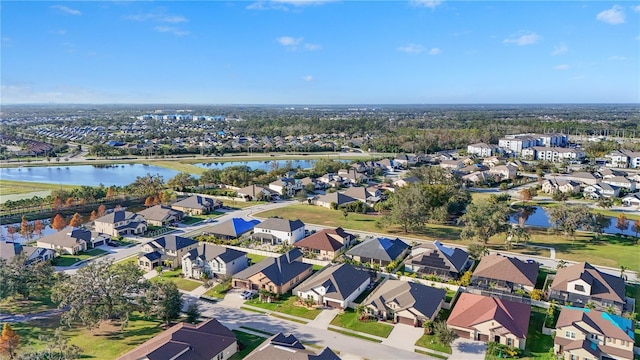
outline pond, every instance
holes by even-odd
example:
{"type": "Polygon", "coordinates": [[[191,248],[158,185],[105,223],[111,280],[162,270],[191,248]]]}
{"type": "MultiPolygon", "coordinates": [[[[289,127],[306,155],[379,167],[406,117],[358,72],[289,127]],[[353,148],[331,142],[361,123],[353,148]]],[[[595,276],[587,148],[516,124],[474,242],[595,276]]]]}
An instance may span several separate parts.
{"type": "MultiPolygon", "coordinates": [[[[525,223],[525,225],[537,227],[549,228],[551,225],[547,214],[544,208],[537,206],[534,207],[534,212],[530,215],[525,223]]],[[[609,226],[604,229],[604,233],[611,234],[619,234],[620,230],[616,228],[617,219],[613,217],[605,217],[609,219],[609,226]]],[[[631,226],[633,223],[633,221],[629,221],[629,228],[621,233],[630,236],[635,236],[635,232],[631,230],[631,226]]],[[[514,215],[510,219],[512,223],[518,223],[518,216],[514,215]]]]}
{"type": "Polygon", "coordinates": [[[55,184],[96,186],[100,184],[107,186],[115,185],[120,186],[125,186],[135,181],[136,177],[146,176],[148,173],[154,175],[158,174],[162,176],[165,182],[179,173],[175,170],[152,165],[140,164],[116,164],[112,165],[87,165],[65,166],[32,167],[10,168],[0,168],[0,179],[5,180],[50,183],[55,184]]]}
{"type": "MultiPolygon", "coordinates": [[[[234,166],[248,166],[252,169],[259,169],[268,172],[277,169],[286,167],[290,163],[292,169],[300,168],[303,169],[312,168],[317,160],[268,160],[266,161],[243,161],[223,162],[201,163],[194,164],[197,166],[208,169],[222,169],[234,166]]],[[[339,160],[342,162],[350,162],[350,160],[339,160]]]]}
{"type": "MultiPolygon", "coordinates": [[[[39,237],[45,236],[52,234],[56,232],[56,230],[50,227],[48,220],[42,220],[43,224],[45,224],[45,227],[42,232],[41,236],[38,236],[34,234],[32,235],[31,239],[27,239],[20,234],[20,229],[21,223],[9,224],[0,226],[0,241],[9,241],[18,243],[23,244],[29,241],[36,241],[39,237]],[[13,227],[17,231],[12,234],[8,231],[8,227],[13,227]]],[[[33,226],[33,221],[29,223],[33,226]]]]}

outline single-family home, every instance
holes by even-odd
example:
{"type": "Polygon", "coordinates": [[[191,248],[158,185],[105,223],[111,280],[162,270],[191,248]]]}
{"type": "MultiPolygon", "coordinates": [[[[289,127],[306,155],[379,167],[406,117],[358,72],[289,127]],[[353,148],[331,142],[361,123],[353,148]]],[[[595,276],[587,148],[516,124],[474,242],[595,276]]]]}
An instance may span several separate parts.
{"type": "Polygon", "coordinates": [[[312,265],[302,262],[303,252],[296,248],[285,253],[276,258],[269,257],[235,274],[232,281],[234,287],[239,288],[255,290],[265,290],[274,293],[283,294],[287,292],[312,274],[312,265]]]}
{"type": "Polygon", "coordinates": [[[630,175],[628,173],[623,171],[610,168],[599,168],[598,172],[602,178],[603,179],[608,179],[616,177],[626,177],[630,175]]]}
{"type": "Polygon", "coordinates": [[[490,157],[486,157],[482,160],[482,164],[491,168],[504,163],[504,159],[501,158],[496,156],[492,156],[490,157]]]}
{"type": "Polygon", "coordinates": [[[158,226],[162,227],[163,226],[173,225],[181,221],[183,217],[184,213],[182,211],[174,209],[168,206],[162,205],[156,205],[141,211],[137,214],[143,216],[146,221],[148,225],[158,226]]]}
{"type": "Polygon", "coordinates": [[[628,194],[628,195],[622,198],[622,203],[626,206],[634,206],[639,207],[640,205],[640,191],[636,193],[628,194]]]}
{"type": "Polygon", "coordinates": [[[192,215],[198,215],[207,214],[222,206],[222,202],[218,200],[213,198],[200,195],[194,195],[184,199],[171,204],[171,208],[181,211],[185,214],[192,215]]]}
{"type": "Polygon", "coordinates": [[[634,360],[634,329],[632,320],[604,312],[581,308],[563,307],[557,320],[554,341],[554,352],[565,360],[578,359],[582,360],[589,359],[617,359],[634,360]]]}
{"type": "Polygon", "coordinates": [[[587,172],[575,172],[565,176],[565,179],[588,185],[593,185],[599,182],[601,180],[597,176],[591,173],[587,172]]]}
{"type": "Polygon", "coordinates": [[[350,169],[346,170],[341,170],[337,173],[344,185],[355,185],[364,183],[368,183],[369,178],[366,174],[357,172],[355,169],[350,169]]]}
{"type": "Polygon", "coordinates": [[[345,253],[347,257],[359,262],[364,263],[377,264],[381,266],[385,266],[394,261],[403,259],[410,252],[410,246],[398,238],[394,239],[387,238],[369,237],[359,244],[350,249],[345,253]]]}
{"type": "Polygon", "coordinates": [[[267,242],[273,245],[280,244],[286,244],[291,245],[305,237],[305,226],[303,222],[299,220],[292,220],[275,217],[265,219],[262,223],[255,225],[254,232],[251,237],[255,240],[259,240],[262,242],[267,242]]]}
{"type": "Polygon", "coordinates": [[[461,176],[461,179],[464,183],[469,184],[482,184],[487,182],[490,178],[495,178],[489,174],[488,171],[476,171],[478,172],[474,172],[461,176]]]}
{"type": "Polygon", "coordinates": [[[363,187],[352,186],[343,191],[341,193],[362,202],[366,204],[374,204],[380,200],[379,194],[377,197],[375,193],[369,192],[367,188],[363,187]]]}
{"type": "Polygon", "coordinates": [[[553,277],[553,281],[548,290],[548,298],[556,301],[560,304],[565,304],[570,303],[578,307],[584,307],[590,304],[594,306],[596,310],[606,311],[613,310],[618,314],[622,314],[625,308],[625,281],[621,277],[602,272],[587,262],[582,262],[559,269],[553,277]]]}
{"type": "Polygon", "coordinates": [[[612,177],[604,178],[601,182],[601,183],[605,183],[616,187],[628,189],[628,191],[635,191],[636,189],[636,182],[627,178],[628,177],[622,176],[616,176],[612,177]]]}
{"type": "Polygon", "coordinates": [[[357,200],[347,195],[337,192],[332,193],[326,193],[328,194],[318,196],[313,202],[316,205],[321,206],[327,208],[332,208],[333,204],[337,207],[351,203],[357,201],[357,200]]]}
{"type": "Polygon", "coordinates": [[[39,262],[51,260],[55,257],[55,251],[50,248],[27,246],[14,242],[10,242],[0,241],[0,259],[3,259],[9,262],[15,257],[23,254],[27,265],[39,262]]]}
{"type": "Polygon", "coordinates": [[[197,247],[191,250],[182,257],[182,273],[187,277],[199,279],[204,276],[208,278],[222,278],[229,277],[238,272],[248,267],[248,260],[246,252],[241,251],[214,244],[200,242],[197,247]]]}
{"type": "Polygon", "coordinates": [[[412,325],[420,328],[425,320],[434,320],[444,303],[446,292],[445,290],[424,285],[419,283],[409,282],[398,280],[387,280],[377,288],[362,302],[374,316],[392,320],[397,323],[412,325]]]}
{"type": "Polygon", "coordinates": [[[528,332],[531,309],[531,304],[510,301],[469,293],[461,293],[447,321],[447,325],[461,338],[487,342],[494,342],[516,348],[524,349],[528,332]]]}
{"type": "Polygon", "coordinates": [[[228,359],[238,351],[238,345],[236,335],[217,320],[213,318],[196,325],[181,322],[155,336],[119,358],[119,360],[152,360],[163,359],[216,360],[228,359]]]}
{"type": "Polygon", "coordinates": [[[113,236],[138,235],[143,234],[147,229],[147,222],[143,216],[135,213],[123,210],[116,210],[99,218],[95,219],[94,224],[95,231],[113,236]]]}
{"type": "Polygon", "coordinates": [[[405,270],[421,274],[432,274],[447,279],[458,279],[460,275],[469,269],[473,263],[473,261],[467,252],[458,247],[449,247],[444,245],[438,241],[431,243],[425,243],[413,248],[411,252],[411,257],[405,261],[405,270]]]}
{"type": "Polygon", "coordinates": [[[506,165],[500,165],[492,167],[488,170],[488,174],[497,177],[500,181],[508,179],[515,179],[517,175],[517,167],[508,164],[506,165]]]}
{"type": "Polygon", "coordinates": [[[330,348],[326,347],[322,348],[317,354],[310,350],[306,349],[304,345],[292,334],[286,335],[282,333],[277,333],[267,339],[244,358],[246,360],[332,360],[340,360],[340,357],[333,352],[330,348]]]}
{"type": "Polygon", "coordinates": [[[462,169],[465,165],[463,161],[457,160],[442,160],[439,164],[439,166],[445,169],[449,169],[454,170],[462,169]]]}
{"type": "Polygon", "coordinates": [[[85,251],[89,248],[107,244],[110,240],[110,236],[108,235],[93,231],[94,232],[81,228],[74,228],[68,225],[67,227],[55,233],[37,239],[37,247],[54,250],[73,255],[85,251]]]}
{"type": "Polygon", "coordinates": [[[248,221],[241,218],[233,218],[229,220],[215,225],[211,227],[207,228],[206,235],[212,235],[217,238],[225,240],[236,239],[245,235],[246,234],[251,232],[254,228],[261,221],[254,219],[248,221]]]}
{"type": "Polygon", "coordinates": [[[410,176],[402,178],[393,181],[392,185],[398,187],[402,187],[407,186],[413,184],[419,183],[422,181],[417,177],[413,176],[410,176]]]}
{"type": "Polygon", "coordinates": [[[271,199],[275,192],[274,192],[268,188],[258,185],[253,184],[238,190],[237,191],[238,196],[243,198],[248,201],[260,201],[267,200],[271,199]]]}
{"type": "Polygon", "coordinates": [[[417,162],[417,157],[414,155],[410,154],[398,153],[393,160],[394,163],[406,169],[412,166],[415,166],[417,162]]]}
{"type": "Polygon", "coordinates": [[[291,178],[280,178],[268,184],[269,189],[281,195],[289,196],[290,197],[295,195],[299,191],[303,189],[304,187],[303,183],[299,180],[291,178]]]}
{"type": "Polygon", "coordinates": [[[360,294],[366,290],[371,281],[372,275],[375,279],[375,274],[367,270],[355,267],[346,263],[340,264],[332,264],[327,266],[304,281],[293,290],[293,294],[297,295],[301,299],[312,299],[316,304],[335,308],[344,309],[348,307],[360,294]]]}
{"type": "Polygon", "coordinates": [[[306,253],[314,254],[315,258],[321,260],[332,260],[341,252],[350,246],[354,238],[352,234],[346,232],[340,227],[333,229],[322,229],[301,240],[294,243],[293,246],[299,248],[306,253]]]}
{"type": "Polygon", "coordinates": [[[166,266],[172,269],[181,266],[183,256],[197,246],[199,242],[188,238],[175,235],[165,235],[142,245],[141,249],[141,253],[138,257],[138,264],[140,268],[149,271],[158,266],[166,266]]]}
{"type": "Polygon", "coordinates": [[[398,166],[399,165],[395,164],[393,160],[384,158],[378,161],[373,162],[374,169],[375,168],[379,168],[386,171],[394,171],[398,166]]]}
{"type": "Polygon", "coordinates": [[[472,276],[471,283],[472,286],[480,289],[500,292],[513,293],[519,290],[523,290],[529,292],[533,290],[536,283],[539,270],[539,264],[534,261],[526,262],[514,257],[508,257],[496,254],[491,254],[482,257],[472,276]]]}
{"type": "Polygon", "coordinates": [[[586,186],[583,190],[584,197],[591,199],[600,199],[606,197],[618,197],[620,189],[619,187],[608,184],[608,183],[601,182],[595,184],[586,186]]]}
{"type": "Polygon", "coordinates": [[[542,191],[548,194],[552,194],[557,192],[566,193],[576,193],[580,191],[580,184],[576,182],[571,180],[555,179],[544,179],[541,186],[542,191]]]}

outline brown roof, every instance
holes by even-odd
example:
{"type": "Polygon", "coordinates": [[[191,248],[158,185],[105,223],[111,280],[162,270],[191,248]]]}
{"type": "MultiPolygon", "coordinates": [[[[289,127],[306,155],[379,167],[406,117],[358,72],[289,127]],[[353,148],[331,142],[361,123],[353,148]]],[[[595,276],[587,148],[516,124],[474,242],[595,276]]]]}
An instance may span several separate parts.
{"type": "Polygon", "coordinates": [[[344,246],[344,239],[353,235],[347,233],[340,227],[335,229],[323,229],[295,243],[294,246],[298,247],[329,251],[336,251],[340,249],[344,246]]]}
{"type": "Polygon", "coordinates": [[[195,325],[184,323],[180,323],[161,333],[119,358],[119,360],[135,360],[143,358],[154,360],[172,359],[177,357],[194,360],[209,360],[236,342],[236,337],[234,333],[220,323],[215,319],[209,319],[211,320],[195,325]]]}
{"type": "Polygon", "coordinates": [[[495,321],[501,326],[518,338],[526,338],[528,331],[529,320],[531,311],[531,305],[468,293],[462,293],[459,298],[446,323],[451,326],[456,326],[470,329],[479,324],[489,321],[495,321]]]}
{"type": "Polygon", "coordinates": [[[316,355],[315,353],[307,349],[300,343],[296,337],[291,334],[287,335],[279,333],[267,339],[260,345],[245,357],[246,360],[329,360],[341,360],[330,348],[326,347],[316,355]]]}
{"type": "Polygon", "coordinates": [[[584,262],[559,269],[550,287],[550,290],[564,291],[568,291],[567,287],[567,283],[578,279],[581,279],[591,285],[591,296],[603,299],[624,303],[625,293],[625,285],[624,280],[620,277],[600,272],[600,271],[588,263],[584,262]]]}
{"type": "Polygon", "coordinates": [[[563,307],[557,321],[556,328],[558,329],[562,327],[573,325],[580,327],[580,323],[586,324],[598,331],[604,336],[629,341],[634,341],[632,324],[631,321],[618,316],[599,311],[587,309],[579,308],[563,307]]]}
{"type": "Polygon", "coordinates": [[[507,257],[495,254],[491,254],[483,257],[474,272],[472,277],[481,277],[491,279],[501,280],[528,286],[535,286],[539,269],[539,265],[535,262],[530,263],[522,261],[516,258],[507,257]]]}

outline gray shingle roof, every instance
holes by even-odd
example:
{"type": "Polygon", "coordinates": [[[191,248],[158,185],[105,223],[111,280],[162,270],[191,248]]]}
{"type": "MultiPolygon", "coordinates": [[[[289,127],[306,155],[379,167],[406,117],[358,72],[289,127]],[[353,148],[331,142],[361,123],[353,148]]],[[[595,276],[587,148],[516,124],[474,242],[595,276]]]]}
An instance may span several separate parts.
{"type": "Polygon", "coordinates": [[[294,249],[276,258],[267,258],[258,263],[253,265],[246,269],[241,271],[234,275],[235,278],[246,279],[260,272],[276,285],[282,285],[288,282],[307,270],[313,266],[297,260],[302,258],[302,252],[298,249],[294,249]]]}
{"type": "Polygon", "coordinates": [[[206,262],[213,260],[218,257],[226,263],[233,261],[246,255],[247,253],[245,252],[217,245],[205,243],[200,243],[197,248],[190,250],[188,254],[190,259],[194,260],[199,257],[206,262]]]}
{"type": "Polygon", "coordinates": [[[398,238],[394,239],[384,238],[370,238],[352,248],[346,252],[347,255],[364,257],[374,259],[388,261],[393,261],[399,257],[402,253],[404,251],[410,246],[398,238]]]}
{"type": "Polygon", "coordinates": [[[440,302],[445,299],[446,290],[435,288],[417,283],[395,280],[387,280],[379,287],[365,300],[367,305],[371,305],[382,311],[386,311],[385,304],[392,302],[396,303],[395,313],[402,310],[408,310],[416,315],[422,315],[428,318],[432,318],[439,309],[440,302]],[[421,314],[415,314],[414,309],[421,314]]]}
{"type": "Polygon", "coordinates": [[[175,235],[166,235],[156,239],[151,242],[159,245],[163,248],[167,250],[176,251],[197,243],[197,241],[187,238],[175,235]]]}
{"type": "Polygon", "coordinates": [[[299,220],[291,220],[280,218],[275,217],[271,217],[263,221],[263,222],[256,226],[256,228],[263,229],[267,229],[277,231],[292,232],[304,226],[303,222],[299,220]]]}
{"type": "Polygon", "coordinates": [[[305,281],[294,290],[294,293],[301,291],[307,291],[319,286],[325,287],[326,291],[325,296],[330,298],[343,300],[350,296],[354,291],[368,279],[372,276],[368,271],[355,267],[349,264],[344,263],[339,265],[332,265],[324,268],[305,281]]]}

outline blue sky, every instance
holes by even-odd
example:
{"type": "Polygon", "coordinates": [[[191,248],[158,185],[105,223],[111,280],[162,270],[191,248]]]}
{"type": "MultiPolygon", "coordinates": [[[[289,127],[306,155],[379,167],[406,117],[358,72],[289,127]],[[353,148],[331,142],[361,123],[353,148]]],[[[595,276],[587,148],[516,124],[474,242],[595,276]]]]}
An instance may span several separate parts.
{"type": "Polygon", "coordinates": [[[1,1],[1,103],[185,103],[208,104],[388,104],[517,103],[640,103],[640,2],[558,1],[312,1],[131,1],[89,2],[1,1]]]}

